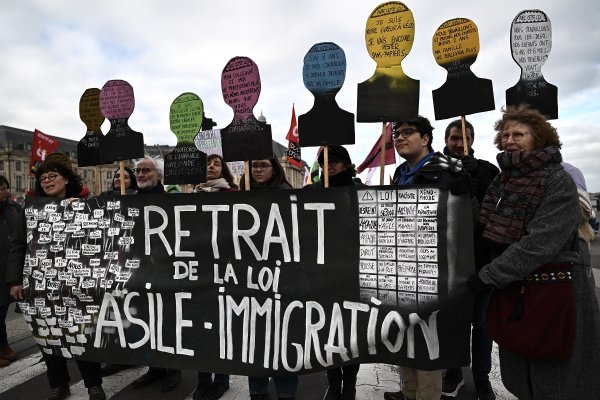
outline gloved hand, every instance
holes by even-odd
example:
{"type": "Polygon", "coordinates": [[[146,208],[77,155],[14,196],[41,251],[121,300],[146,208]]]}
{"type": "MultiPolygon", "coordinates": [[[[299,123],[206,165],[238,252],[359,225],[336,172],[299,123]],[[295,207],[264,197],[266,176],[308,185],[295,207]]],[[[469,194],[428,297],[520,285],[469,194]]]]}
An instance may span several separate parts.
{"type": "Polygon", "coordinates": [[[461,158],[460,159],[464,169],[472,176],[477,173],[478,167],[477,161],[474,157],[470,155],[466,155],[461,158]]]}
{"type": "Polygon", "coordinates": [[[459,196],[468,193],[470,189],[470,184],[468,176],[461,176],[454,179],[448,184],[448,188],[453,195],[459,196]]]}
{"type": "Polygon", "coordinates": [[[487,290],[487,286],[480,278],[478,274],[479,273],[474,273],[469,277],[467,281],[467,285],[470,291],[475,294],[482,294],[486,292],[487,290]]]}

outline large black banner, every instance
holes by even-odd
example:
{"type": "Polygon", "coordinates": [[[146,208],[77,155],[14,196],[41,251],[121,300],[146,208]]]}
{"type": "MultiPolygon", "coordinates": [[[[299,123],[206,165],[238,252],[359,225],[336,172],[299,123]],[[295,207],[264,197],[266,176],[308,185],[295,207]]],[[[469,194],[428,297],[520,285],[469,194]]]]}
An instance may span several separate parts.
{"type": "Polygon", "coordinates": [[[310,372],[345,363],[384,362],[429,370],[468,364],[472,299],[464,283],[473,270],[470,199],[451,195],[445,189],[410,187],[335,188],[331,189],[98,197],[73,202],[39,198],[26,200],[28,248],[24,271],[25,300],[19,304],[36,340],[45,353],[106,362],[182,368],[257,376],[310,372]]]}

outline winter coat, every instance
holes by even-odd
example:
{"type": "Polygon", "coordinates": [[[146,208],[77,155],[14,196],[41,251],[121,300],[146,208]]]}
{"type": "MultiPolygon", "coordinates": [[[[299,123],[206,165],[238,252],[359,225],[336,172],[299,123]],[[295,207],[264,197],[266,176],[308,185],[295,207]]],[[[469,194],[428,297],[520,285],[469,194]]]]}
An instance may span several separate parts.
{"type": "Polygon", "coordinates": [[[15,229],[20,212],[20,208],[19,204],[10,200],[6,200],[6,207],[2,210],[0,210],[0,306],[7,306],[11,300],[9,293],[10,289],[6,284],[6,280],[8,265],[8,258],[11,240],[15,229]]]}
{"type": "Polygon", "coordinates": [[[545,168],[547,172],[543,195],[533,217],[528,221],[526,231],[520,240],[509,245],[496,257],[480,269],[479,276],[484,283],[499,288],[523,278],[546,263],[574,262],[572,270],[572,284],[574,289],[576,320],[576,334],[572,355],[567,362],[544,362],[528,359],[500,349],[500,365],[504,386],[520,399],[560,400],[600,398],[600,314],[595,291],[595,285],[590,263],[590,256],[587,246],[580,240],[578,249],[572,250],[572,235],[579,223],[580,215],[577,192],[574,182],[558,163],[554,163],[545,168]]]}

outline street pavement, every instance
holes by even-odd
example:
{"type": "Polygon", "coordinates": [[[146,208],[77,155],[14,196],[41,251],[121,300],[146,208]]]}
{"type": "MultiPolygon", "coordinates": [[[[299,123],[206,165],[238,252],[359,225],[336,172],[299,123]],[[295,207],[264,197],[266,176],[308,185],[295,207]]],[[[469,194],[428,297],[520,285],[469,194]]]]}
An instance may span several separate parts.
{"type": "MultiPolygon", "coordinates": [[[[15,313],[13,303],[7,316],[7,333],[10,346],[19,353],[19,360],[0,370],[0,400],[44,400],[48,387],[45,375],[46,368],[38,348],[31,336],[27,325],[20,314],[15,313]]],[[[197,382],[196,371],[182,370],[182,382],[174,391],[167,393],[160,392],[160,384],[156,383],[141,389],[133,389],[131,383],[145,372],[146,367],[134,367],[104,379],[103,386],[109,398],[116,400],[159,400],[191,399],[197,382]]],[[[362,365],[358,377],[356,399],[361,400],[382,400],[384,391],[398,391],[400,378],[397,367],[383,364],[362,365]]],[[[301,376],[297,396],[297,400],[321,400],[327,386],[325,372],[321,372],[301,376]]],[[[494,345],[492,370],[490,379],[498,400],[512,400],[517,399],[503,387],[498,362],[498,348],[494,345]]],[[[237,400],[248,399],[247,378],[242,376],[232,376],[230,389],[221,399],[226,400],[237,400]]],[[[88,399],[87,393],[74,363],[69,363],[72,396],[68,399],[88,399]]],[[[591,246],[593,272],[596,280],[596,295],[600,301],[600,240],[598,236],[591,246]]],[[[456,400],[476,399],[472,378],[468,368],[463,368],[465,383],[456,400]]],[[[272,383],[270,387],[271,398],[277,399],[272,383]]]]}

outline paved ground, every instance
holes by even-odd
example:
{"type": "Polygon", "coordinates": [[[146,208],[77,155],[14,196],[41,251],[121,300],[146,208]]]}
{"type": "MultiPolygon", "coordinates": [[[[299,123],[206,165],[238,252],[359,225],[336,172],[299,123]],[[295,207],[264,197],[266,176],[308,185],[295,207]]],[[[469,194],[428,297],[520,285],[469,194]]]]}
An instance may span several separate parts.
{"type": "MultiPolygon", "coordinates": [[[[37,347],[31,338],[28,328],[21,315],[13,312],[14,304],[7,317],[7,331],[11,347],[19,353],[20,359],[9,366],[0,370],[0,400],[26,399],[31,400],[44,399],[47,388],[44,365],[37,347]]],[[[190,399],[196,383],[195,371],[184,370],[182,382],[176,390],[167,394],[161,393],[157,384],[138,390],[131,389],[130,384],[145,371],[145,367],[136,367],[104,379],[103,385],[109,397],[116,400],[135,399],[143,400],[190,399]]],[[[357,400],[382,400],[384,391],[396,391],[399,387],[399,375],[396,367],[383,364],[361,365],[357,388],[357,400]]],[[[324,372],[302,376],[297,396],[298,400],[320,400],[326,388],[326,380],[324,372]]],[[[499,400],[516,399],[502,386],[496,347],[494,347],[493,368],[490,379],[499,400]]],[[[231,388],[222,399],[227,400],[237,400],[248,399],[246,377],[233,376],[231,380],[231,388]]],[[[600,301],[600,239],[596,238],[591,247],[593,272],[596,280],[596,294],[600,301]]],[[[71,366],[70,370],[72,378],[72,395],[69,399],[87,399],[87,394],[76,369],[71,366]]],[[[468,368],[464,368],[464,374],[466,382],[457,399],[474,399],[475,395],[473,383],[468,368]]]]}

